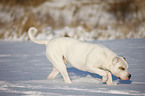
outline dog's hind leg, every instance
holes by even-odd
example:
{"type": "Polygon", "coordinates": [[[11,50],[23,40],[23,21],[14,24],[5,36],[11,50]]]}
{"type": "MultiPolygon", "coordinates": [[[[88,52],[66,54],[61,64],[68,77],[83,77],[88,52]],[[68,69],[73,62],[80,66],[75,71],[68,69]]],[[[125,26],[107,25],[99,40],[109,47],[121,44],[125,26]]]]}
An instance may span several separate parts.
{"type": "Polygon", "coordinates": [[[60,72],[64,79],[65,83],[72,83],[68,75],[67,69],[66,68],[63,70],[58,71],[60,72]]]}
{"type": "Polygon", "coordinates": [[[71,81],[68,75],[67,68],[66,70],[66,66],[63,61],[62,59],[60,62],[61,63],[56,64],[56,62],[54,66],[55,66],[55,67],[61,74],[62,75],[65,82],[66,83],[71,83],[71,81]]]}
{"type": "Polygon", "coordinates": [[[53,79],[60,73],[55,69],[57,68],[53,67],[52,71],[47,78],[48,79],[53,79]]]}
{"type": "Polygon", "coordinates": [[[58,74],[59,71],[63,77],[63,78],[66,84],[67,83],[71,83],[71,81],[68,75],[68,72],[67,71],[65,61],[64,63],[63,58],[58,58],[63,56],[56,55],[58,56],[55,55],[48,57],[49,61],[53,64],[54,68],[53,70],[48,77],[48,79],[53,78],[58,74]],[[53,57],[55,56],[55,58],[53,57]],[[56,58],[57,58],[57,59],[56,60],[56,58]]]}

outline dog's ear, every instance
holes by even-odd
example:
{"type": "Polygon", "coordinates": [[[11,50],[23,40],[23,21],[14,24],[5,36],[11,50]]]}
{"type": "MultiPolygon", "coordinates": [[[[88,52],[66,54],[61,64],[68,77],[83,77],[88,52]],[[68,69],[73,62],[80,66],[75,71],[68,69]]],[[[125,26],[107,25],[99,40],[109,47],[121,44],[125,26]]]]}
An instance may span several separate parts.
{"type": "Polygon", "coordinates": [[[126,61],[126,58],[122,56],[121,57],[126,61]]]}
{"type": "MultiPolygon", "coordinates": [[[[121,57],[125,62],[126,60],[126,58],[122,56],[121,57]]],[[[128,64],[126,63],[125,63],[127,67],[128,69],[128,64]]]]}
{"type": "Polygon", "coordinates": [[[113,66],[117,64],[115,63],[118,63],[120,59],[119,57],[115,57],[112,62],[113,66]]]}
{"type": "Polygon", "coordinates": [[[126,58],[125,57],[121,55],[120,57],[124,60],[126,61],[126,58]]]}

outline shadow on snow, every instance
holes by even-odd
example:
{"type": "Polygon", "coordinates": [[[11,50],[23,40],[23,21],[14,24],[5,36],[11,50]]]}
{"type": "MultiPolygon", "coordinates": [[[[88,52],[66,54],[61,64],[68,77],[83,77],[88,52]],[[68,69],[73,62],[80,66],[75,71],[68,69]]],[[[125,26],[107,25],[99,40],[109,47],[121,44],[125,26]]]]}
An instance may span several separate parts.
{"type": "MultiPolygon", "coordinates": [[[[69,67],[71,68],[67,68],[68,74],[71,73],[73,73],[77,76],[82,77],[86,77],[88,75],[92,76],[93,78],[97,78],[102,79],[102,76],[101,76],[97,74],[91,73],[86,71],[82,71],[77,69],[73,67],[69,67]]],[[[119,83],[120,84],[131,84],[132,81],[130,80],[121,80],[120,78],[119,83]]],[[[112,74],[112,79],[113,81],[119,79],[117,77],[112,74]]]]}

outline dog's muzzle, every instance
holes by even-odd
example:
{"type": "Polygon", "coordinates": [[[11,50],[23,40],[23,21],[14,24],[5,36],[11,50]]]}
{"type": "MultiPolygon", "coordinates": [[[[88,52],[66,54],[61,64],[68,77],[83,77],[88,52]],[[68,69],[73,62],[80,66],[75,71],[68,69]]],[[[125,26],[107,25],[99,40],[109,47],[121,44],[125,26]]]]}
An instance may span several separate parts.
{"type": "MultiPolygon", "coordinates": [[[[128,75],[128,80],[131,78],[131,74],[128,75]]],[[[122,79],[120,77],[117,78],[122,79]]]]}

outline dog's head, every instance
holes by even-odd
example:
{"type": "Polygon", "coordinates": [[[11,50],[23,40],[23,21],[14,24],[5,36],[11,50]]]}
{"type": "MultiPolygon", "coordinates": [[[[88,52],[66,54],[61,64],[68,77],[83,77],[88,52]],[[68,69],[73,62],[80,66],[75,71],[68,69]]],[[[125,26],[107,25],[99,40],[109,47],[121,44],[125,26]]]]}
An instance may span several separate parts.
{"type": "Polygon", "coordinates": [[[111,70],[112,74],[123,80],[129,80],[131,78],[131,74],[129,74],[128,69],[128,65],[125,58],[123,57],[116,57],[112,60],[112,64],[110,72],[111,70]]]}

